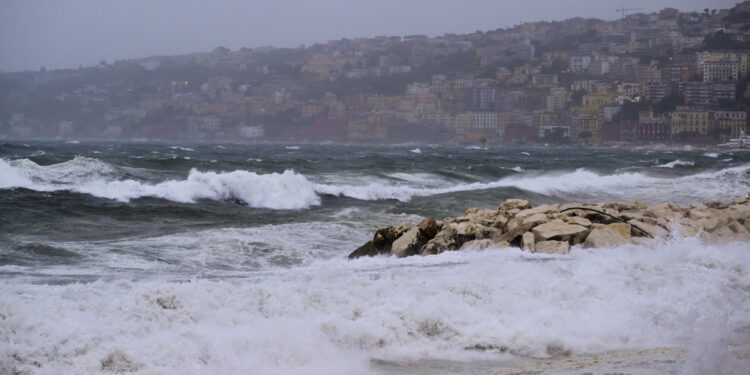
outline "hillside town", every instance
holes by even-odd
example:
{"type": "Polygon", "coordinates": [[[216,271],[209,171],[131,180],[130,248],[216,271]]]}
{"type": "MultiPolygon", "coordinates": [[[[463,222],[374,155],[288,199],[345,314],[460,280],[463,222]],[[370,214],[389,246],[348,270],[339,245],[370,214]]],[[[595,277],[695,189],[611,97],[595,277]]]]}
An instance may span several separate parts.
{"type": "Polygon", "coordinates": [[[648,15],[621,8],[616,20],[574,18],[561,21],[524,23],[513,27],[465,34],[386,36],[336,40],[294,48],[217,48],[210,52],[115,61],[73,69],[0,73],[0,139],[89,139],[330,142],[378,143],[438,143],[467,144],[485,140],[494,143],[533,144],[671,144],[718,145],[739,137],[747,130],[747,111],[750,106],[750,0],[730,8],[687,12],[669,8],[648,15]]]}

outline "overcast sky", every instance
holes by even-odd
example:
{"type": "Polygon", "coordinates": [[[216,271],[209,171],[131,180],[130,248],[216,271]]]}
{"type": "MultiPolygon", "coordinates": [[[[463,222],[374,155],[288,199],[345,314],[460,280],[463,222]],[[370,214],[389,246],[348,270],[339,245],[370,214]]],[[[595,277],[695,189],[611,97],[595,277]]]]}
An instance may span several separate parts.
{"type": "Polygon", "coordinates": [[[208,51],[218,46],[225,46],[231,49],[269,45],[291,47],[342,38],[419,34],[436,35],[490,30],[529,21],[560,20],[576,16],[612,19],[619,17],[616,9],[624,5],[629,8],[641,8],[641,12],[652,12],[667,7],[690,10],[731,8],[736,1],[726,0],[469,0],[383,0],[371,1],[349,0],[205,0],[0,0],[0,71],[36,70],[43,66],[49,69],[94,65],[103,60],[110,62],[118,59],[208,51]]]}

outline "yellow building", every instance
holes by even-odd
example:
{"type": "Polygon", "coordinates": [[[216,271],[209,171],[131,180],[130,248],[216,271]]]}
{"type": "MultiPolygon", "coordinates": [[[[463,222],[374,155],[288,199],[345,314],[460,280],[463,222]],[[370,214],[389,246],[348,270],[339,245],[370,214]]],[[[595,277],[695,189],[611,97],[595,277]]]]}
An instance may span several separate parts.
{"type": "Polygon", "coordinates": [[[710,120],[710,112],[700,107],[696,107],[678,106],[672,114],[672,134],[689,133],[695,133],[703,135],[708,135],[711,121],[710,120]]]}
{"type": "Polygon", "coordinates": [[[611,95],[606,91],[598,91],[593,93],[587,94],[583,96],[583,107],[588,108],[594,109],[598,110],[600,107],[611,104],[613,101],[611,95]]]}
{"type": "Polygon", "coordinates": [[[717,131],[718,141],[720,143],[725,143],[731,139],[740,137],[741,131],[745,131],[747,126],[747,113],[744,111],[711,111],[711,117],[714,125],[717,131]]]}
{"type": "Polygon", "coordinates": [[[584,114],[579,117],[579,124],[578,141],[585,143],[599,143],[601,140],[601,127],[602,121],[601,117],[596,114],[584,114]]]}

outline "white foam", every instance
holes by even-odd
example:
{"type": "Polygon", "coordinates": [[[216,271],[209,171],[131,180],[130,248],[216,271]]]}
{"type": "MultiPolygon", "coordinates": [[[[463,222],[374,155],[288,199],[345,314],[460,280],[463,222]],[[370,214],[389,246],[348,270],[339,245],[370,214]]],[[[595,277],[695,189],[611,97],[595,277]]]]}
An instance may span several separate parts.
{"type": "Polygon", "coordinates": [[[298,150],[301,148],[298,146],[285,146],[285,149],[292,150],[298,150]]]}
{"type": "Polygon", "coordinates": [[[720,155],[719,154],[715,152],[711,152],[709,153],[705,153],[704,156],[712,158],[716,158],[720,155]]]}
{"type": "Polygon", "coordinates": [[[418,148],[414,148],[416,149],[412,149],[409,151],[416,154],[420,154],[423,152],[418,148]]]}
{"type": "MultiPolygon", "coordinates": [[[[298,268],[269,270],[248,274],[246,279],[173,281],[159,279],[100,281],[90,284],[42,285],[6,279],[0,293],[0,312],[4,318],[0,330],[0,362],[7,368],[38,373],[99,373],[104,369],[136,369],[142,373],[373,373],[370,359],[407,360],[434,358],[467,361],[503,357],[495,351],[480,353],[464,349],[477,345],[504,347],[519,356],[548,357],[551,345],[576,354],[690,345],[719,324],[732,330],[750,324],[750,257],[746,244],[706,245],[694,239],[677,239],[652,247],[630,245],[613,249],[584,250],[576,247],[566,256],[533,255],[513,249],[444,253],[438,256],[397,259],[382,257],[346,261],[344,248],[339,258],[323,260],[298,268]]],[[[739,350],[713,345],[713,351],[739,350]]],[[[747,367],[747,358],[733,357],[747,367]]]]}
{"type": "Polygon", "coordinates": [[[175,150],[180,150],[190,152],[196,151],[194,149],[186,147],[180,146],[173,146],[169,148],[175,150]]]}
{"type": "Polygon", "coordinates": [[[519,166],[514,166],[516,167],[510,168],[510,169],[516,172],[520,173],[525,172],[525,170],[519,166]]]}
{"type": "Polygon", "coordinates": [[[677,166],[694,166],[695,163],[690,161],[682,161],[678,159],[664,164],[658,165],[655,167],[664,168],[673,168],[677,166]]]}
{"type": "Polygon", "coordinates": [[[41,191],[66,190],[125,202],[142,197],[157,197],[178,202],[191,203],[199,199],[238,199],[253,207],[277,209],[301,209],[320,204],[320,199],[315,192],[312,184],[303,176],[291,170],[282,173],[260,174],[241,170],[221,173],[191,170],[186,180],[170,180],[155,184],[130,179],[126,180],[115,180],[115,168],[96,159],[77,157],[69,161],[48,166],[40,166],[27,159],[16,160],[10,163],[0,160],[0,180],[0,188],[10,188],[21,187],[41,191]]]}
{"type": "Polygon", "coordinates": [[[428,186],[428,181],[421,181],[419,185],[401,184],[390,181],[366,179],[363,183],[345,183],[315,184],[315,189],[318,193],[342,196],[365,200],[395,199],[401,201],[410,201],[413,197],[506,187],[513,187],[545,195],[559,195],[576,199],[591,197],[598,200],[616,199],[629,200],[643,199],[653,202],[670,201],[684,203],[712,200],[730,200],[746,194],[747,188],[745,174],[750,168],[746,165],[681,177],[668,178],[651,176],[643,173],[631,172],[603,175],[584,169],[566,172],[526,173],[522,175],[514,175],[490,182],[456,183],[445,184],[439,177],[435,177],[434,183],[428,186]]]}

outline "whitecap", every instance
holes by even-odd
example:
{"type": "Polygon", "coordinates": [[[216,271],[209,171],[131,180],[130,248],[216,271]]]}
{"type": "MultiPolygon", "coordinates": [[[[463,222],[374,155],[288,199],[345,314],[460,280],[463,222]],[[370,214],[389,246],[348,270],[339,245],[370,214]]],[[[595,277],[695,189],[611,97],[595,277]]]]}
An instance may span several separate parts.
{"type": "Polygon", "coordinates": [[[662,168],[673,168],[677,166],[688,166],[692,167],[695,163],[691,161],[682,161],[678,159],[664,164],[658,165],[655,167],[662,168]]]}
{"type": "Polygon", "coordinates": [[[186,147],[180,146],[173,146],[169,149],[191,152],[195,151],[194,149],[186,147]]]}
{"type": "Polygon", "coordinates": [[[720,155],[719,154],[715,152],[711,152],[709,153],[705,153],[704,156],[712,158],[716,158],[720,155]]]}
{"type": "Polygon", "coordinates": [[[421,148],[414,148],[416,149],[412,149],[409,151],[416,154],[420,154],[423,152],[419,149],[421,148]]]}

